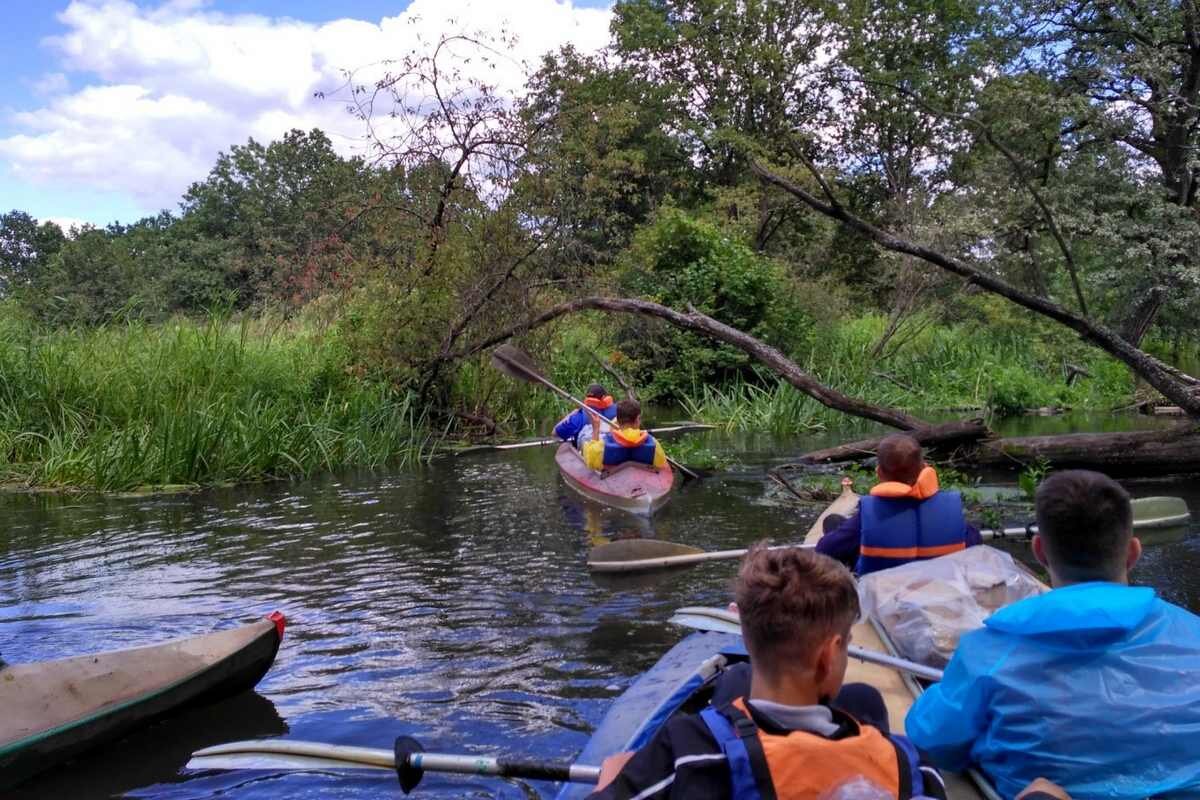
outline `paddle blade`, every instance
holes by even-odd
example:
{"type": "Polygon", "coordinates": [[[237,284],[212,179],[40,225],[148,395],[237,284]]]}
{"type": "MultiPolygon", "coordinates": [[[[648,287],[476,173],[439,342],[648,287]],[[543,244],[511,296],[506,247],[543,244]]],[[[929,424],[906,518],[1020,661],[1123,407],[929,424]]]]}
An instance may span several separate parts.
{"type": "Polygon", "coordinates": [[[424,748],[415,738],[408,736],[399,736],[394,743],[394,753],[396,770],[403,793],[407,795],[419,784],[423,777],[424,771],[419,767],[413,765],[411,759],[412,754],[423,752],[424,748]]]}
{"type": "Polygon", "coordinates": [[[491,360],[492,366],[504,374],[514,379],[529,382],[539,383],[545,380],[531,357],[520,349],[512,345],[506,344],[497,347],[492,351],[491,360]]]}
{"type": "Polygon", "coordinates": [[[197,750],[187,764],[188,769],[260,769],[283,770],[377,769],[393,771],[394,757],[391,751],[382,749],[334,745],[324,743],[282,739],[268,739],[233,742],[197,750]]]}
{"type": "Polygon", "coordinates": [[[1179,497],[1149,497],[1132,500],[1133,524],[1135,528],[1171,527],[1186,524],[1190,519],[1190,512],[1185,501],[1179,497]]]}
{"type": "Polygon", "coordinates": [[[618,540],[593,547],[589,553],[588,562],[611,562],[638,561],[646,559],[698,554],[706,552],[699,548],[667,541],[652,539],[631,538],[618,540]]]}

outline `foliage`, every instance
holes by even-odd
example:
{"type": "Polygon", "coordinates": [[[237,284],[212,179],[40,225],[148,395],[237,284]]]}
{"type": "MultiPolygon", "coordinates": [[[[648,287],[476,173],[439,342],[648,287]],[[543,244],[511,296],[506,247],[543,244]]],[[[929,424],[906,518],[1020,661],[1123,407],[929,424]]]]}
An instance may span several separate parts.
{"type": "Polygon", "coordinates": [[[14,210],[0,216],[0,298],[19,290],[35,278],[44,266],[62,247],[67,240],[59,226],[52,222],[39,223],[26,213],[14,210]]]}
{"type": "MultiPolygon", "coordinates": [[[[710,223],[702,222],[678,210],[666,209],[652,223],[639,232],[622,262],[622,285],[629,293],[647,297],[672,308],[693,308],[786,351],[802,342],[810,326],[794,300],[786,273],[778,263],[757,254],[710,223]]],[[[648,399],[677,399],[700,385],[720,385],[735,379],[753,380],[757,375],[748,356],[739,350],[672,329],[647,331],[645,321],[623,322],[617,339],[622,353],[633,361],[639,381],[648,399]]]]}
{"type": "Polygon", "coordinates": [[[1037,488],[1050,472],[1051,468],[1049,462],[1043,458],[1039,458],[1038,460],[1026,466],[1020,473],[1018,477],[1018,486],[1030,502],[1034,501],[1037,488]]]}
{"type": "Polygon", "coordinates": [[[144,487],[271,479],[348,466],[375,466],[418,458],[430,443],[423,415],[413,397],[377,383],[355,381],[345,373],[346,351],[335,336],[319,336],[299,328],[273,332],[265,323],[212,321],[198,323],[180,320],[153,328],[139,323],[109,325],[87,330],[44,330],[3,308],[0,318],[0,483],[113,491],[144,487]]]}

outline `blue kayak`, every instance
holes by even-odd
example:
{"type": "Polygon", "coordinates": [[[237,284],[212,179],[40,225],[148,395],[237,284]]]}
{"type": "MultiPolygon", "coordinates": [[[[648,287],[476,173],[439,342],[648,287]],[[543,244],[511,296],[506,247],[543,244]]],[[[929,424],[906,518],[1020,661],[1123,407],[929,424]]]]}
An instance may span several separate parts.
{"type": "MultiPolygon", "coordinates": [[[[673,714],[683,710],[694,710],[687,707],[687,702],[713,683],[726,667],[746,659],[741,637],[733,634],[709,632],[697,632],[689,635],[674,646],[649,670],[637,679],[614,703],[576,760],[578,764],[600,765],[604,758],[619,752],[638,749],[645,744],[673,714]]],[[[580,784],[565,784],[557,796],[561,800],[573,800],[586,797],[594,787],[580,784]]]]}

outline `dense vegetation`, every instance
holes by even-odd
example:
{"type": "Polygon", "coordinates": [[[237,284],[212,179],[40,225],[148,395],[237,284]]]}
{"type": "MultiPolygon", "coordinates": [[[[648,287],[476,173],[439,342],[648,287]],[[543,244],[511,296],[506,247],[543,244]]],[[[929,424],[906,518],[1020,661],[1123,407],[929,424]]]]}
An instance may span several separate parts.
{"type": "MultiPolygon", "coordinates": [[[[985,408],[1005,414],[1044,405],[1108,408],[1131,402],[1135,369],[1158,387],[1177,378],[1137,364],[1136,353],[1187,369],[1195,360],[1200,293],[1197,140],[1200,135],[1200,38],[1191,5],[1173,0],[1112,3],[1054,0],[1015,4],[777,0],[624,0],[616,5],[610,48],[594,56],[566,50],[546,55],[519,96],[508,96],[481,78],[506,44],[455,34],[336,97],[363,118],[371,152],[346,158],[317,130],[233,146],[185,194],[179,209],[134,223],[65,232],[16,210],[0,217],[0,481],[103,488],[252,479],[412,457],[443,436],[525,432],[556,414],[555,400],[488,371],[483,346],[490,336],[557,302],[587,295],[640,296],[683,311],[693,307],[781,349],[820,380],[853,396],[910,409],[985,408]],[[1052,314],[1031,312],[1030,298],[1115,335],[1116,350],[1052,314]],[[897,242],[912,242],[989,280],[957,272],[897,242]],[[759,179],[763,169],[799,190],[788,193],[759,179]],[[863,236],[865,224],[893,238],[863,236]],[[1087,374],[1068,384],[1072,365],[1087,374]]],[[[642,317],[573,315],[519,337],[556,377],[577,387],[607,364],[636,384],[642,397],[736,426],[792,430],[833,421],[830,413],[731,349],[642,317]]]]}

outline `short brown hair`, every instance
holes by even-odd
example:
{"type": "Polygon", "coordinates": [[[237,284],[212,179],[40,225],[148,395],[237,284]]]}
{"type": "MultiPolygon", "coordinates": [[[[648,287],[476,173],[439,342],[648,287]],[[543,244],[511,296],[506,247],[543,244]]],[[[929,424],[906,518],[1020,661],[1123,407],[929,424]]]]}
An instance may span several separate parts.
{"type": "Polygon", "coordinates": [[[588,386],[586,394],[587,397],[598,398],[602,398],[606,396],[607,392],[602,384],[594,383],[588,386]]]}
{"type": "Polygon", "coordinates": [[[853,576],[841,563],[811,550],[798,548],[770,549],[762,542],[751,548],[743,560],[737,579],[735,592],[745,643],[757,668],[771,676],[791,665],[807,665],[822,641],[834,634],[846,635],[860,613],[859,599],[853,576]]]}
{"type": "Polygon", "coordinates": [[[641,411],[640,405],[636,400],[630,399],[625,399],[617,402],[617,410],[616,419],[618,424],[622,425],[631,424],[640,417],[641,411]]]}
{"type": "Polygon", "coordinates": [[[1071,470],[1052,474],[1039,485],[1035,498],[1036,517],[1051,568],[1062,577],[1072,581],[1101,580],[1120,580],[1124,575],[1128,544],[1132,536],[1132,508],[1129,494],[1118,483],[1102,473],[1085,470],[1071,470]]]}
{"type": "Polygon", "coordinates": [[[893,434],[886,437],[881,441],[877,451],[878,464],[880,475],[885,479],[910,484],[915,483],[921,472],[924,463],[921,445],[915,438],[905,434],[893,434]]]}

